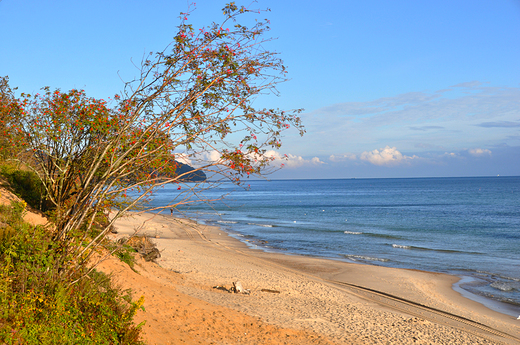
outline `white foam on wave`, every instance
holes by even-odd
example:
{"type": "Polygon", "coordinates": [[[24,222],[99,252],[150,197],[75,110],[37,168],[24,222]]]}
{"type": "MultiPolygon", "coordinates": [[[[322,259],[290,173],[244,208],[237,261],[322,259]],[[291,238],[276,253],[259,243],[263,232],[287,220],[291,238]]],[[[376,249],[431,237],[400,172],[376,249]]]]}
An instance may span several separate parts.
{"type": "Polygon", "coordinates": [[[209,215],[207,214],[212,215],[217,215],[219,214],[215,212],[201,211],[195,211],[194,213],[196,214],[209,215]]]}
{"type": "Polygon", "coordinates": [[[358,235],[363,234],[362,232],[346,231],[344,231],[345,234],[358,235]]]}
{"type": "Polygon", "coordinates": [[[220,220],[222,221],[217,221],[217,223],[230,224],[235,224],[238,222],[232,221],[224,221],[220,220]]]}
{"type": "Polygon", "coordinates": [[[498,290],[506,292],[515,290],[515,289],[512,285],[505,282],[493,282],[490,286],[498,290]]]}
{"type": "Polygon", "coordinates": [[[273,225],[265,224],[249,223],[246,224],[251,225],[263,227],[273,227],[273,225]]]}
{"type": "Polygon", "coordinates": [[[392,244],[393,249],[394,248],[407,249],[411,249],[411,246],[404,245],[392,244]]]}
{"type": "Polygon", "coordinates": [[[360,255],[345,255],[345,257],[353,261],[363,260],[364,261],[373,261],[386,262],[390,260],[388,259],[378,258],[360,255]]]}
{"type": "Polygon", "coordinates": [[[520,278],[518,278],[507,276],[501,274],[493,273],[485,271],[477,270],[477,273],[484,275],[496,276],[498,277],[509,281],[520,282],[520,278]]]}

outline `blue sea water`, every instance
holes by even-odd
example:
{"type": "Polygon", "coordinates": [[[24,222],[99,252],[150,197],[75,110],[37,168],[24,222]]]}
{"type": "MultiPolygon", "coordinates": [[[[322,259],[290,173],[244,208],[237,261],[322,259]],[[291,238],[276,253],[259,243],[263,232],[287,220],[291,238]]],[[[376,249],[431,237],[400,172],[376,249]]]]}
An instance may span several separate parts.
{"type": "MultiPolygon", "coordinates": [[[[297,180],[249,181],[250,188],[244,189],[227,183],[200,193],[206,198],[215,199],[228,194],[224,201],[185,207],[180,210],[202,222],[219,225],[248,243],[265,249],[376,265],[447,273],[472,279],[463,288],[479,295],[511,304],[515,308],[520,305],[520,177],[476,177],[470,178],[346,179],[322,180],[297,180]]],[[[165,205],[179,193],[176,186],[167,186],[156,193],[153,204],[165,205]]]]}

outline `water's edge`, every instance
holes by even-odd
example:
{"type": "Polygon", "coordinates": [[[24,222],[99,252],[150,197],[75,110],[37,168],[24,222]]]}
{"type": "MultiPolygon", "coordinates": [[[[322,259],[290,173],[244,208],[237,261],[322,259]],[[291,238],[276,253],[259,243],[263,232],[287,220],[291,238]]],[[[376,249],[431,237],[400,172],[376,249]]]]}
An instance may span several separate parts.
{"type": "Polygon", "coordinates": [[[520,307],[510,304],[488,298],[474,293],[464,288],[465,285],[470,285],[475,282],[475,278],[466,276],[460,276],[461,279],[457,282],[453,284],[452,289],[459,293],[464,297],[468,299],[472,300],[483,305],[489,309],[493,310],[500,313],[511,316],[516,317],[520,315],[520,307]]]}
{"type": "MultiPolygon", "coordinates": [[[[503,314],[515,317],[520,317],[520,306],[515,305],[496,300],[470,291],[472,285],[480,283],[475,277],[454,275],[461,279],[452,285],[453,290],[461,294],[461,296],[481,304],[487,308],[500,313],[503,314]]],[[[302,254],[294,253],[278,249],[272,248],[262,245],[261,239],[254,243],[244,238],[243,235],[228,228],[223,227],[217,223],[213,222],[206,222],[202,220],[197,220],[197,223],[204,225],[209,225],[218,227],[225,233],[248,246],[249,249],[259,250],[286,255],[291,255],[302,256],[302,254]]],[[[339,261],[363,265],[372,265],[374,264],[355,262],[339,258],[311,255],[305,255],[313,258],[339,261]]],[[[424,272],[437,273],[452,274],[444,272],[436,272],[426,271],[424,272]]]]}

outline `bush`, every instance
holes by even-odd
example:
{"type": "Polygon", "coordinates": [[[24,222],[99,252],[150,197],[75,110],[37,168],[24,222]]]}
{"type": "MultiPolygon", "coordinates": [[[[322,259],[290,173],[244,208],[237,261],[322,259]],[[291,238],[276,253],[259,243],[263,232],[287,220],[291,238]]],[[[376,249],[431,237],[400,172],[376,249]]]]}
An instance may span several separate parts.
{"type": "Polygon", "coordinates": [[[123,262],[127,264],[130,268],[134,269],[135,261],[134,253],[138,253],[136,249],[129,245],[123,244],[122,245],[116,244],[117,248],[116,246],[114,250],[114,255],[118,258],[123,262]]]}
{"type": "Polygon", "coordinates": [[[0,243],[0,342],[10,344],[143,344],[139,339],[140,328],[133,325],[132,319],[135,313],[143,305],[143,298],[133,302],[129,291],[122,291],[112,286],[110,279],[102,273],[94,271],[87,274],[86,268],[79,267],[74,277],[68,277],[63,274],[65,266],[70,265],[70,259],[62,244],[51,240],[51,236],[47,230],[42,227],[32,227],[21,220],[22,209],[18,204],[14,207],[0,206],[0,220],[15,230],[8,236],[3,236],[0,243]],[[80,279],[74,284],[70,283],[85,274],[86,278],[80,279]]]}
{"type": "Polygon", "coordinates": [[[27,202],[32,207],[36,209],[41,209],[44,191],[43,186],[39,178],[34,172],[26,170],[21,170],[13,165],[3,162],[0,166],[0,175],[7,179],[7,181],[12,188],[15,194],[27,202]]]}

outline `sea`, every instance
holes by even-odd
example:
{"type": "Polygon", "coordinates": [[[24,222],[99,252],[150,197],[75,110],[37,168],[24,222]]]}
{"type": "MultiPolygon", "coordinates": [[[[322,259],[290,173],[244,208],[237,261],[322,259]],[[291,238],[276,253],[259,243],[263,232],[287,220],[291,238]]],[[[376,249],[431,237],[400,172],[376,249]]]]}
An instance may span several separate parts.
{"type": "MultiPolygon", "coordinates": [[[[252,180],[241,186],[225,183],[197,190],[199,198],[218,201],[190,204],[176,208],[174,214],[193,218],[201,223],[220,226],[233,236],[258,249],[373,265],[448,273],[463,278],[456,287],[467,297],[472,297],[496,310],[516,316],[520,315],[520,177],[500,177],[344,179],[252,180]]],[[[156,206],[164,205],[181,196],[177,185],[167,185],[155,193],[152,204],[156,206]]]]}

